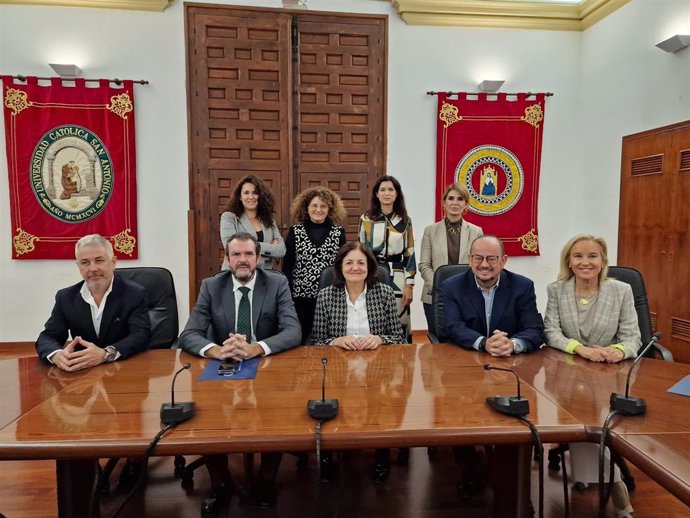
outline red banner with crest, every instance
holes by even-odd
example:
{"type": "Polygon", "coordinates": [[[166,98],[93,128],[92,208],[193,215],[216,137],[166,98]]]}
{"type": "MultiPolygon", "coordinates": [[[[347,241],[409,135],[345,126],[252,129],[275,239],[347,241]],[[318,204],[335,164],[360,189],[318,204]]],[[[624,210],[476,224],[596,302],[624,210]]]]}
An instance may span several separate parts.
{"type": "Polygon", "coordinates": [[[111,240],[117,258],[136,259],[138,255],[134,99],[132,81],[123,81],[121,86],[111,86],[108,80],[99,80],[92,88],[81,78],[64,83],[62,79],[38,80],[35,76],[20,82],[9,76],[2,76],[5,131],[9,181],[13,259],[74,259],[74,244],[84,235],[98,233],[111,240]]]}
{"type": "Polygon", "coordinates": [[[466,220],[483,228],[484,233],[498,236],[503,242],[508,256],[539,255],[537,212],[545,94],[470,94],[466,93],[452,94],[440,93],[438,97],[436,219],[443,218],[442,197],[444,189],[454,181],[466,186],[471,194],[466,220]]]}

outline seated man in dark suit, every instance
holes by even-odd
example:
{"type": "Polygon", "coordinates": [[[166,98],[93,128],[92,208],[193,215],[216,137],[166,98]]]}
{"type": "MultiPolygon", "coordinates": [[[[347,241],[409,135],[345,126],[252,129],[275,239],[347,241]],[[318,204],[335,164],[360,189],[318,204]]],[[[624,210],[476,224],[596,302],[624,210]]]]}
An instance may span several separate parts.
{"type": "Polygon", "coordinates": [[[484,351],[494,356],[507,356],[534,351],[540,348],[544,341],[544,322],[537,309],[533,282],[527,278],[503,269],[507,261],[502,242],[494,236],[485,235],[474,240],[471,246],[469,256],[470,271],[454,276],[445,281],[442,287],[445,301],[445,331],[450,341],[466,349],[484,351]]]}
{"type": "MultiPolygon", "coordinates": [[[[257,268],[260,258],[260,246],[254,237],[247,233],[237,233],[230,237],[226,245],[226,257],[230,269],[203,281],[197,302],[180,337],[180,347],[191,353],[210,358],[244,360],[257,356],[273,354],[301,344],[301,330],[286,278],[282,273],[257,268]]],[[[227,466],[227,457],[223,455],[213,455],[205,458],[213,486],[210,493],[204,500],[202,506],[202,516],[213,515],[228,502],[231,492],[231,481],[227,466]]],[[[260,472],[255,491],[256,504],[263,508],[274,504],[276,497],[275,479],[281,458],[280,453],[263,453],[260,472]]]]}
{"type": "Polygon", "coordinates": [[[35,344],[39,357],[63,370],[73,372],[120,359],[124,359],[134,354],[147,349],[151,334],[149,317],[146,304],[146,290],[141,286],[115,275],[116,260],[111,243],[101,235],[93,234],[82,237],[75,246],[76,261],[83,281],[58,291],[52,313],[35,344]]]}
{"type": "MultiPolygon", "coordinates": [[[[500,357],[529,352],[539,349],[544,341],[544,322],[537,309],[533,282],[525,277],[503,269],[507,260],[502,242],[494,236],[486,235],[475,239],[471,245],[468,260],[472,270],[451,277],[443,283],[445,323],[445,333],[450,341],[466,349],[486,352],[493,356],[500,357]]],[[[482,488],[477,471],[478,458],[473,446],[453,448],[456,458],[464,467],[458,489],[461,496],[467,498],[479,493],[482,488]]]]}
{"type": "MultiPolygon", "coordinates": [[[[150,322],[146,302],[146,290],[141,286],[115,274],[116,259],[110,241],[97,234],[83,236],[75,246],[76,261],[83,281],[58,291],[52,313],[35,344],[39,357],[65,371],[74,372],[117,360],[121,360],[147,349],[151,334],[150,322]]],[[[127,493],[138,480],[144,464],[135,459],[129,459],[121,472],[117,492],[127,493]]]]}

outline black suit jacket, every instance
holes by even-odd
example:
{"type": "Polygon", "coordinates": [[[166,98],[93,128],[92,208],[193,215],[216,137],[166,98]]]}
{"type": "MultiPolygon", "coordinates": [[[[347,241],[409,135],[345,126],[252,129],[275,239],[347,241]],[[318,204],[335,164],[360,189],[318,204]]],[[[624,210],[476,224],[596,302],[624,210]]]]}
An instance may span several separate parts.
{"type": "Polygon", "coordinates": [[[494,296],[491,319],[487,330],[484,298],[476,283],[473,272],[469,270],[445,280],[442,287],[445,304],[445,332],[451,342],[470,350],[478,337],[485,337],[497,329],[506,332],[509,338],[517,338],[522,340],[530,351],[537,350],[544,342],[544,327],[543,320],[536,307],[536,297],[533,283],[530,279],[506,270],[502,270],[498,288],[494,296]]]}
{"type": "Polygon", "coordinates": [[[142,286],[122,278],[115,273],[112,290],[106,301],[99,334],[97,336],[92,322],[90,306],[83,300],[80,291],[84,281],[58,291],[52,313],[35,344],[38,355],[44,361],[52,352],[63,348],[69,336],[73,338],[78,336],[103,348],[113,344],[123,359],[148,348],[151,333],[149,316],[146,304],[146,291],[142,286]]]}

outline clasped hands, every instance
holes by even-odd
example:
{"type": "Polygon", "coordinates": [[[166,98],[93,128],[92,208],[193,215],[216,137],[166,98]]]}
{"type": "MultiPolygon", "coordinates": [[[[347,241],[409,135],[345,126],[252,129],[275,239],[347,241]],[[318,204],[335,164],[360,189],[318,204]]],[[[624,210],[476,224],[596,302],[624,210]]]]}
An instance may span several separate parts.
{"type": "Polygon", "coordinates": [[[92,343],[78,336],[72,340],[67,342],[64,347],[53,355],[50,359],[55,366],[62,370],[69,372],[74,372],[99,365],[104,363],[105,355],[105,350],[92,343]]]}
{"type": "Polygon", "coordinates": [[[625,353],[619,349],[610,347],[592,346],[588,347],[583,345],[578,345],[574,350],[575,353],[584,358],[591,361],[598,362],[616,363],[621,361],[625,358],[625,353]]]}
{"type": "Polygon", "coordinates": [[[213,355],[218,359],[223,360],[236,360],[240,361],[249,359],[263,354],[263,348],[258,344],[251,344],[247,342],[246,335],[237,333],[229,333],[229,336],[217,350],[217,355],[213,355]]]}
{"type": "Polygon", "coordinates": [[[497,329],[498,330],[494,330],[493,334],[487,338],[485,349],[491,356],[500,357],[507,357],[514,353],[514,344],[506,332],[501,331],[497,329]]]}
{"type": "Polygon", "coordinates": [[[372,335],[370,334],[362,337],[354,336],[344,336],[334,339],[330,344],[347,350],[373,350],[378,348],[383,342],[382,338],[377,335],[372,335]]]}

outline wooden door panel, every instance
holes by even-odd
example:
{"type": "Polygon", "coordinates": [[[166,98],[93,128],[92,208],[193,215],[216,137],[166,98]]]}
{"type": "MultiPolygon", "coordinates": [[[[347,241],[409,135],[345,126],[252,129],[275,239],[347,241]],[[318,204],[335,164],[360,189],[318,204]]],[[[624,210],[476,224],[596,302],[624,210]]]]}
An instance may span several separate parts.
{"type": "Polygon", "coordinates": [[[339,193],[348,212],[347,232],[349,239],[355,239],[359,216],[368,208],[368,192],[376,177],[383,174],[384,163],[383,146],[384,133],[385,51],[385,21],[361,23],[351,19],[336,18],[326,23],[306,17],[301,17],[297,25],[299,61],[295,75],[299,94],[296,110],[299,130],[295,153],[300,165],[299,190],[315,183],[327,186],[339,193]]]}
{"type": "Polygon", "coordinates": [[[215,5],[187,4],[186,10],[190,147],[190,267],[190,302],[194,302],[201,280],[218,271],[223,253],[219,237],[219,220],[239,179],[250,172],[264,179],[276,198],[275,220],[285,233],[290,224],[289,207],[295,194],[310,185],[327,185],[342,195],[349,214],[347,227],[351,240],[355,236],[359,216],[368,206],[368,189],[378,174],[384,174],[385,152],[385,47],[387,22],[384,16],[351,16],[247,7],[237,8],[215,5]]]}
{"type": "Polygon", "coordinates": [[[690,194],[690,170],[685,171],[681,165],[689,161],[683,158],[682,150],[690,148],[690,121],[625,137],[623,141],[618,252],[618,264],[635,267],[643,273],[647,287],[650,308],[655,318],[655,328],[663,334],[662,343],[671,349],[677,361],[690,362],[690,300],[687,295],[687,287],[690,282],[690,214],[690,207],[687,201],[690,194]]]}

